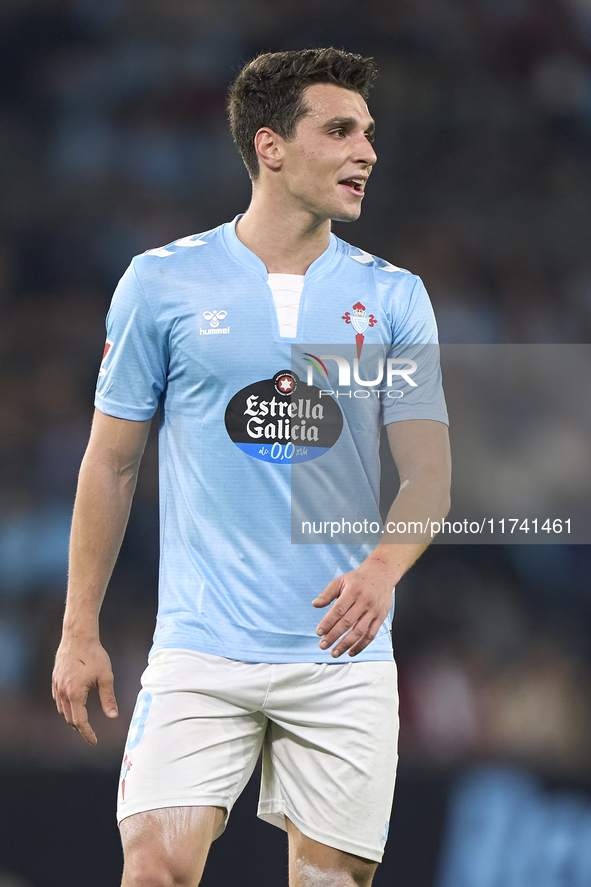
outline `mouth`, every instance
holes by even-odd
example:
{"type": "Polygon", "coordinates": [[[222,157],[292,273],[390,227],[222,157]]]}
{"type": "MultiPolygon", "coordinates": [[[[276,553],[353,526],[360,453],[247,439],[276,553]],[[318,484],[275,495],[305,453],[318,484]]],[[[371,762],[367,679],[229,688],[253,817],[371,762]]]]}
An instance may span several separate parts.
{"type": "Polygon", "coordinates": [[[363,177],[352,177],[338,183],[343,187],[346,188],[348,192],[358,197],[363,197],[365,185],[367,179],[363,177]]]}

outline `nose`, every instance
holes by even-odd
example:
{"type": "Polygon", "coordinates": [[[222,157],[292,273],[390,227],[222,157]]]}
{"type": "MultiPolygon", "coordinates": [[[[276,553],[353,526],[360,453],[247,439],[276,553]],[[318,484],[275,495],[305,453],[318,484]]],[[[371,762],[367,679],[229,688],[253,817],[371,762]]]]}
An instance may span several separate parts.
{"type": "Polygon", "coordinates": [[[356,162],[361,163],[366,166],[373,166],[377,160],[377,156],[374,147],[366,134],[362,133],[357,143],[356,144],[355,157],[356,162]]]}

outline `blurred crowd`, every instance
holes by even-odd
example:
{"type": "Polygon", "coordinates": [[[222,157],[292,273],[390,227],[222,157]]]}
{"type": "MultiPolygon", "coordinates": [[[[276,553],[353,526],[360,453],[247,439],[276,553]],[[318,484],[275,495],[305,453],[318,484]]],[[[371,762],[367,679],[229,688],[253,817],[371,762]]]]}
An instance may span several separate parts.
{"type": "Polygon", "coordinates": [[[394,636],[400,679],[401,711],[401,755],[418,765],[453,766],[489,762],[535,766],[548,773],[571,777],[591,774],[591,686],[589,628],[591,620],[589,593],[589,552],[587,546],[514,546],[468,546],[431,549],[407,576],[398,594],[394,636]]]}
{"type": "MultiPolygon", "coordinates": [[[[119,754],[150,640],[156,604],[157,518],[156,442],[152,437],[144,461],[130,525],[104,610],[102,635],[114,662],[122,718],[97,725],[101,747],[93,752],[56,716],[48,688],[63,607],[68,529],[79,464],[88,437],[94,387],[104,340],[104,318],[113,288],[133,255],[224,222],[247,207],[249,181],[229,135],[224,108],[228,80],[257,52],[333,44],[375,57],[382,73],[369,104],[377,123],[377,162],[362,219],[353,228],[336,225],[338,235],[423,277],[435,305],[442,343],[588,343],[591,325],[591,0],[366,0],[362,7],[350,0],[166,0],[3,0],[0,9],[0,719],[0,757],[63,765],[73,761],[110,765],[119,754]]],[[[419,764],[446,766],[468,758],[534,761],[542,767],[590,772],[590,550],[585,546],[432,548],[401,585],[395,641],[401,672],[402,751],[419,764]]]]}

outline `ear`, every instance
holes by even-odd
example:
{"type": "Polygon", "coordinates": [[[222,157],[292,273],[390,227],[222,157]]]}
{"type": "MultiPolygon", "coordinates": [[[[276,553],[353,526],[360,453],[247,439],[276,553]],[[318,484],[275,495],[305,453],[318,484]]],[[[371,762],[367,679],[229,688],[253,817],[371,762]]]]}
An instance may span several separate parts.
{"type": "Polygon", "coordinates": [[[284,140],[270,128],[265,127],[258,130],[254,139],[254,144],[260,164],[273,172],[281,169],[283,162],[283,148],[284,140]]]}

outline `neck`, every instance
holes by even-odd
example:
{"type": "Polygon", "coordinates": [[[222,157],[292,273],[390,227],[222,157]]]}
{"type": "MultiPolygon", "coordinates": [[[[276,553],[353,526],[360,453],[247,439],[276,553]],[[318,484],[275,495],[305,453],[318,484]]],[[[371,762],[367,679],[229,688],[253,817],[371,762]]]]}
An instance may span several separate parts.
{"type": "Polygon", "coordinates": [[[242,243],[259,257],[265,265],[269,273],[304,274],[310,266],[329,246],[331,219],[318,220],[305,210],[281,205],[275,200],[270,200],[265,193],[255,188],[250,206],[236,226],[236,233],[242,243]]]}

